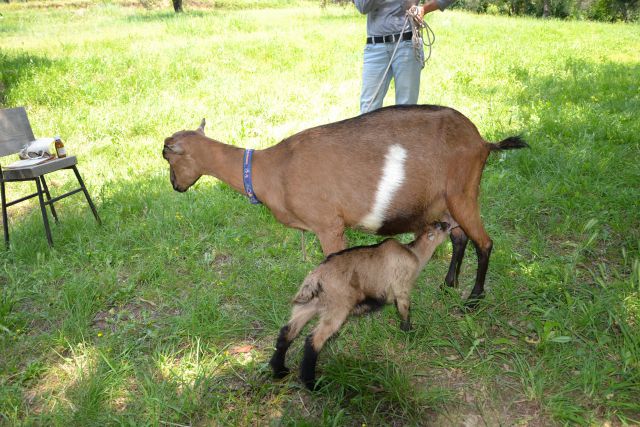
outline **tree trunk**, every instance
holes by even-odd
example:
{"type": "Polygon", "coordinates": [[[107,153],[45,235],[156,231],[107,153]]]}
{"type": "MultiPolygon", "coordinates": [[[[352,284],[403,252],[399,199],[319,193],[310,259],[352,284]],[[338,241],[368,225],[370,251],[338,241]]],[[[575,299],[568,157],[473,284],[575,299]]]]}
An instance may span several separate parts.
{"type": "Polygon", "coordinates": [[[543,17],[546,18],[550,16],[550,3],[549,5],[550,0],[544,0],[543,3],[543,17]]]}
{"type": "Polygon", "coordinates": [[[180,13],[183,12],[182,4],[182,0],[172,0],[173,4],[174,10],[176,13],[180,13]]]}

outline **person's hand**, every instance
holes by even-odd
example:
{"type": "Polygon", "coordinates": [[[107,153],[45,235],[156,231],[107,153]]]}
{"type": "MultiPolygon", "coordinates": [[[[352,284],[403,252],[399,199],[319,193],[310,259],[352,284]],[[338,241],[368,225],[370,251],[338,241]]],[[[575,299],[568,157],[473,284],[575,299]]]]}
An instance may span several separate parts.
{"type": "Polygon", "coordinates": [[[426,14],[438,9],[438,5],[436,1],[437,0],[426,0],[422,7],[419,7],[420,10],[419,13],[420,18],[423,19],[426,14]]]}

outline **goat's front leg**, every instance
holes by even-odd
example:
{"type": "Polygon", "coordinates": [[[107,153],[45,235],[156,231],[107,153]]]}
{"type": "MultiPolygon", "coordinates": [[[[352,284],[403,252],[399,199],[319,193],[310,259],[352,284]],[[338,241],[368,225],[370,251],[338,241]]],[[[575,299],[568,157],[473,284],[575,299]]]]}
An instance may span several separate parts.
{"type": "Polygon", "coordinates": [[[327,230],[319,231],[316,232],[320,242],[324,255],[327,256],[333,253],[338,252],[346,248],[346,241],[344,233],[344,228],[341,224],[341,226],[332,228],[327,230]]]}
{"type": "Polygon", "coordinates": [[[404,293],[400,295],[397,295],[395,301],[395,305],[398,311],[401,321],[400,326],[401,330],[405,331],[409,331],[412,329],[410,319],[410,302],[409,295],[404,293]]]}

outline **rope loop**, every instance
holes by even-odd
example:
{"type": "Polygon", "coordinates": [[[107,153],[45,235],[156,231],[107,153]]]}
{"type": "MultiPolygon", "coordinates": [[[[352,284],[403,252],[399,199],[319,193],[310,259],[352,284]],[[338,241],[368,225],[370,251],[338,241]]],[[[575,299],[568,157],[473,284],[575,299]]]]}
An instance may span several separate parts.
{"type": "Polygon", "coordinates": [[[432,53],[432,47],[435,42],[435,34],[426,21],[420,17],[419,6],[413,6],[406,11],[406,15],[411,25],[412,35],[412,41],[416,58],[422,65],[423,68],[425,64],[430,58],[432,53]],[[420,58],[420,46],[423,45],[428,49],[428,56],[420,58]],[[426,31],[426,40],[423,36],[423,31],[426,31]]]}

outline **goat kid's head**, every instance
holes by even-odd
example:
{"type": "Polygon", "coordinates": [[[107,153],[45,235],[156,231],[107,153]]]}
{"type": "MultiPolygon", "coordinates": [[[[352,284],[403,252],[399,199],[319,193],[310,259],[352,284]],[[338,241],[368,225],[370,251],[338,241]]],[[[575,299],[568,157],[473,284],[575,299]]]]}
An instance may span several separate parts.
{"type": "Polygon", "coordinates": [[[427,236],[430,241],[432,241],[437,238],[435,237],[439,237],[443,240],[449,234],[451,227],[449,223],[445,222],[436,222],[429,225],[427,229],[427,236]]]}
{"type": "Polygon", "coordinates": [[[203,119],[199,128],[195,131],[180,131],[165,139],[162,154],[165,160],[169,163],[170,169],[170,181],[175,191],[182,192],[186,191],[203,175],[198,171],[200,169],[196,160],[197,156],[195,147],[199,142],[200,137],[204,136],[205,119],[203,119]]]}

